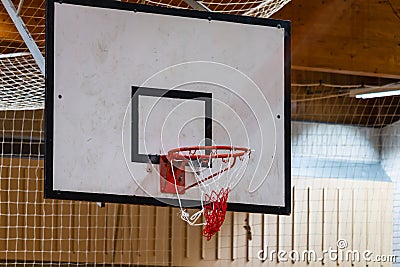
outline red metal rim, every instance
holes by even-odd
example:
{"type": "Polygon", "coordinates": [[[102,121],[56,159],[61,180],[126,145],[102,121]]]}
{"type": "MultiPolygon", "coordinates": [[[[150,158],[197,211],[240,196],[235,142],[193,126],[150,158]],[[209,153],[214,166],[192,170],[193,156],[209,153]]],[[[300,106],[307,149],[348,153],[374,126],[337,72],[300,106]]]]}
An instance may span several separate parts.
{"type": "Polygon", "coordinates": [[[234,158],[244,156],[245,154],[250,152],[250,148],[234,146],[218,145],[216,146],[194,146],[182,147],[171,149],[168,153],[168,157],[171,159],[184,159],[193,160],[199,159],[222,158],[234,158]],[[197,154],[195,153],[200,150],[210,151],[210,154],[197,154]],[[213,153],[219,150],[231,151],[233,153],[213,153]],[[190,152],[187,154],[181,154],[181,152],[190,152]]]}

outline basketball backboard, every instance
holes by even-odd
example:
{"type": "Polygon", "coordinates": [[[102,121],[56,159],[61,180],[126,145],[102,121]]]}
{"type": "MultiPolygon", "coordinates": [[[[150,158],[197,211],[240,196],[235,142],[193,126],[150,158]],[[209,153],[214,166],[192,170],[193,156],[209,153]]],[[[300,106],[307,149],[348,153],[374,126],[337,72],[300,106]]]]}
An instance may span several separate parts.
{"type": "MultiPolygon", "coordinates": [[[[229,196],[229,210],[289,214],[290,208],[290,22],[284,21],[153,7],[114,1],[86,1],[64,0],[48,2],[47,18],[46,119],[46,156],[45,197],[52,198],[158,205],[177,205],[177,195],[163,188],[160,179],[160,158],[176,147],[207,145],[220,145],[249,147],[252,155],[239,179],[231,182],[231,192],[229,196]]],[[[186,206],[197,206],[200,194],[195,188],[180,195],[186,206]]],[[[188,184],[192,178],[189,173],[185,179],[188,184]]]]}

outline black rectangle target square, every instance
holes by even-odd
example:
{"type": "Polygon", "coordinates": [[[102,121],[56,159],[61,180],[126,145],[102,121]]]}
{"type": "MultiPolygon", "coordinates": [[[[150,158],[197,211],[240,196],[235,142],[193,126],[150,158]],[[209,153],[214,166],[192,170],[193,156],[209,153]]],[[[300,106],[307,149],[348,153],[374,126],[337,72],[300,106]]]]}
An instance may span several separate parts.
{"type": "Polygon", "coordinates": [[[131,104],[132,112],[131,154],[131,162],[146,163],[159,164],[160,160],[160,154],[148,154],[140,153],[139,148],[139,129],[140,125],[139,120],[139,96],[147,96],[161,98],[165,98],[185,100],[193,100],[202,102],[204,105],[204,137],[205,145],[207,146],[211,145],[212,135],[212,93],[179,90],[155,88],[132,86],[131,104]]]}

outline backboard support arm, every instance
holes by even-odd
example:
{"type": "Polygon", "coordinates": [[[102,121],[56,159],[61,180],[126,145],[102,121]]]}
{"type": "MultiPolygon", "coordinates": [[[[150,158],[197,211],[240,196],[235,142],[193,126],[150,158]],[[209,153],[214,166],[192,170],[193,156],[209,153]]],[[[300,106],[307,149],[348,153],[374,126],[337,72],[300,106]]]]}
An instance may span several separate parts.
{"type": "Polygon", "coordinates": [[[202,11],[211,12],[213,11],[206,6],[200,1],[192,0],[184,0],[187,4],[195,10],[202,11]]]}
{"type": "MultiPolygon", "coordinates": [[[[2,3],[17,29],[20,35],[27,46],[29,50],[36,62],[42,74],[46,73],[45,72],[45,61],[44,57],[40,51],[34,40],[23,21],[21,17],[20,17],[11,0],[1,0],[2,3]]],[[[20,6],[19,9],[20,11],[20,6]]]]}

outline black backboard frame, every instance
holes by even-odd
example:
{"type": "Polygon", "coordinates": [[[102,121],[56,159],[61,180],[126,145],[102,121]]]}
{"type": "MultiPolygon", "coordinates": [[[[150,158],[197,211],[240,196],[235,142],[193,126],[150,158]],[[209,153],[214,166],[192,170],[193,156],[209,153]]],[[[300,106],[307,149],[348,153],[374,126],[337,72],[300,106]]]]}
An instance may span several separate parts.
{"type": "Polygon", "coordinates": [[[54,108],[54,37],[55,3],[62,3],[74,5],[112,9],[158,14],[170,16],[177,16],[194,18],[206,20],[213,20],[256,25],[274,27],[279,27],[284,29],[284,61],[285,66],[284,73],[284,131],[285,149],[284,200],[284,206],[279,206],[257,205],[238,203],[228,203],[228,210],[234,211],[249,212],[272,214],[290,214],[291,210],[291,142],[290,144],[291,131],[290,118],[291,114],[290,107],[291,72],[291,25],[289,21],[250,17],[190,10],[166,8],[115,1],[103,0],[46,0],[46,78],[45,115],[45,185],[44,194],[45,198],[105,202],[139,204],[163,206],[169,206],[163,199],[156,199],[149,197],[90,193],[54,190],[53,183],[53,160],[54,108]]]}

